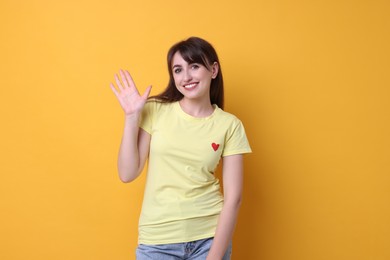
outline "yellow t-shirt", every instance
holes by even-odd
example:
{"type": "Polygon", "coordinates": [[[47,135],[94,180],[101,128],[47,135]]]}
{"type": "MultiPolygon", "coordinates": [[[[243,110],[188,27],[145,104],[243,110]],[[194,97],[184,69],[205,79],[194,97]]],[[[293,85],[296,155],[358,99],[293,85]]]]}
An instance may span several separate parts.
{"type": "Polygon", "coordinates": [[[197,118],[185,113],[181,108],[179,102],[169,103],[161,103],[150,99],[143,109],[140,127],[151,135],[151,140],[146,184],[142,209],[139,221],[139,244],[163,244],[187,242],[214,236],[219,215],[223,205],[223,197],[220,190],[219,180],[214,176],[214,172],[219,162],[221,157],[236,154],[250,153],[251,151],[241,120],[214,105],[214,113],[206,118],[197,118]]]}

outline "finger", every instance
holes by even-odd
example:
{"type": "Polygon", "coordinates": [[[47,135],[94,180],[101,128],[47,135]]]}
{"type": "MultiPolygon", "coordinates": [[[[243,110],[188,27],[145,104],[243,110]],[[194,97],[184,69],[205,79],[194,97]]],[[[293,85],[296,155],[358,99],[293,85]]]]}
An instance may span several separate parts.
{"type": "Polygon", "coordinates": [[[152,88],[151,84],[145,91],[142,96],[142,98],[146,100],[148,98],[152,88]]]}
{"type": "Polygon", "coordinates": [[[121,69],[120,72],[121,78],[125,88],[129,88],[129,84],[126,78],[124,71],[121,69]]]}
{"type": "Polygon", "coordinates": [[[134,88],[138,91],[136,87],[133,79],[132,78],[130,73],[128,73],[130,72],[126,70],[125,73],[126,79],[129,84],[132,88],[134,88]]]}
{"type": "Polygon", "coordinates": [[[115,80],[120,90],[123,91],[123,89],[124,89],[120,80],[117,74],[115,74],[115,80]]]}
{"type": "Polygon", "coordinates": [[[110,86],[113,92],[117,98],[117,99],[122,107],[126,106],[125,105],[123,102],[123,101],[119,93],[116,89],[114,85],[111,83],[110,82],[110,86]]]}
{"type": "Polygon", "coordinates": [[[128,82],[133,91],[139,95],[140,95],[138,90],[135,85],[133,78],[132,78],[130,73],[128,73],[130,72],[126,70],[125,73],[127,82],[128,82]]]}
{"type": "Polygon", "coordinates": [[[113,92],[116,96],[118,98],[119,98],[119,94],[117,90],[113,84],[111,83],[110,82],[110,87],[113,92]]]}

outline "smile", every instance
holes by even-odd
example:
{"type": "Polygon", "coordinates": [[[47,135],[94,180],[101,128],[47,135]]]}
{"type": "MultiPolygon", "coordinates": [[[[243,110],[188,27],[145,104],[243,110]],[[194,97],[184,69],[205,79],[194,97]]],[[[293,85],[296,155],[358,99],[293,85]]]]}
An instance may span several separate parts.
{"type": "Polygon", "coordinates": [[[197,83],[190,83],[192,84],[184,85],[184,88],[188,89],[192,89],[196,87],[197,85],[197,83]]]}

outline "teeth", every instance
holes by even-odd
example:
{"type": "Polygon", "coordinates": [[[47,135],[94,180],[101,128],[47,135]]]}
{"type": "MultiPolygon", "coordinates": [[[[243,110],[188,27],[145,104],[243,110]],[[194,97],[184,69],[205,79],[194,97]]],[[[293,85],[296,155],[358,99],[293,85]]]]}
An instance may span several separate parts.
{"type": "Polygon", "coordinates": [[[186,88],[192,88],[197,84],[195,83],[187,85],[183,86],[186,88]]]}

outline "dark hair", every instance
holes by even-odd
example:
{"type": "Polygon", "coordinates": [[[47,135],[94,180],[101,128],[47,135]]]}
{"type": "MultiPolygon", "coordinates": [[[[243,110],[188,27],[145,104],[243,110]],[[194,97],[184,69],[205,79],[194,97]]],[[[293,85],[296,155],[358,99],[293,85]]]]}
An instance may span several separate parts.
{"type": "Polygon", "coordinates": [[[224,98],[223,79],[221,67],[216,51],[210,43],[198,37],[191,37],[186,40],[181,41],[172,46],[168,52],[167,58],[167,62],[169,74],[169,83],[165,90],[156,96],[150,97],[164,103],[179,101],[184,97],[176,88],[173,76],[172,65],[172,60],[175,53],[179,52],[185,61],[189,63],[198,63],[209,69],[214,62],[218,62],[219,70],[215,79],[212,79],[210,87],[210,98],[211,104],[217,104],[222,110],[224,106],[224,98]]]}

